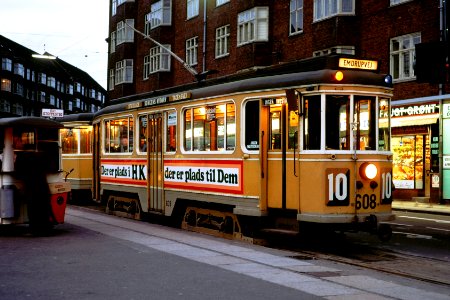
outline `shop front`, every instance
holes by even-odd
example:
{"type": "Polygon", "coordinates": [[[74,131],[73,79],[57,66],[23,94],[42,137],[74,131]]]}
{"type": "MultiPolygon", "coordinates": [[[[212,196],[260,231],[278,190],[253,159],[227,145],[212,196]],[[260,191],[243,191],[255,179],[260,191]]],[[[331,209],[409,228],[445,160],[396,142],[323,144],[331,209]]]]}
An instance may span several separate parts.
{"type": "Polygon", "coordinates": [[[415,200],[419,199],[426,202],[439,202],[439,110],[440,106],[439,101],[414,103],[407,100],[401,100],[392,103],[391,115],[392,137],[391,141],[393,156],[393,179],[395,190],[393,195],[395,199],[404,200],[415,200]]]}

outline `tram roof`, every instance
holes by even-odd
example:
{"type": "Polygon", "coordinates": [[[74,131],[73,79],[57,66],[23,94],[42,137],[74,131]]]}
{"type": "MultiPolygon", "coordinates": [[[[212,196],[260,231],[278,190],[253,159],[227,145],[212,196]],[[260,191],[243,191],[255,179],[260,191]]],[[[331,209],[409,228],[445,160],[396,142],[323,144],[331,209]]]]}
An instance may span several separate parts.
{"type": "Polygon", "coordinates": [[[57,119],[58,122],[64,122],[62,123],[69,122],[92,122],[94,115],[94,113],[78,113],[74,114],[64,115],[64,117],[60,118],[57,119]]]}
{"type": "Polygon", "coordinates": [[[28,127],[49,128],[61,128],[64,126],[58,122],[53,120],[40,117],[26,116],[22,116],[24,117],[18,117],[0,118],[0,126],[7,127],[28,127]]]}
{"type": "MultiPolygon", "coordinates": [[[[130,109],[130,104],[137,103],[150,99],[168,96],[183,92],[187,92],[191,93],[191,98],[185,100],[196,99],[203,99],[215,96],[222,96],[255,91],[261,91],[286,88],[287,89],[310,85],[331,84],[336,84],[340,85],[347,84],[353,84],[384,87],[391,88],[392,84],[385,82],[386,74],[356,70],[347,69],[343,70],[345,78],[341,83],[334,80],[334,74],[340,69],[321,69],[319,70],[312,70],[304,72],[285,73],[268,76],[263,76],[211,85],[205,83],[191,84],[184,86],[163,90],[159,90],[143,95],[136,95],[127,101],[109,105],[95,114],[95,116],[105,114],[128,110],[130,109]]],[[[123,101],[127,99],[120,99],[123,101]]]]}

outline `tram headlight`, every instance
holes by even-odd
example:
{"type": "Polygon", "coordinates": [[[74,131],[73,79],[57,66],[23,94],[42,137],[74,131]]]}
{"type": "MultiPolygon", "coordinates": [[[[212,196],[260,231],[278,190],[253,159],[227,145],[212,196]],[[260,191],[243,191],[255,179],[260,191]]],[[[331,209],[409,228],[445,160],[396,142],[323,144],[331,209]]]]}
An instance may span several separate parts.
{"type": "Polygon", "coordinates": [[[378,171],[376,166],[372,163],[368,163],[366,162],[361,165],[359,169],[360,176],[365,179],[369,179],[370,180],[375,178],[377,174],[378,171]]]}

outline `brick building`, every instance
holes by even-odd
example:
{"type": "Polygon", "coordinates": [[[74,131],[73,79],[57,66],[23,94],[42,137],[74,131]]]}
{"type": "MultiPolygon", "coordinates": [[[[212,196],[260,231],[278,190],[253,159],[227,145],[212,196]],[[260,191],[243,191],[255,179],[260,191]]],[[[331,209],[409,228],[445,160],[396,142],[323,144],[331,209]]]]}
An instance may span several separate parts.
{"type": "Polygon", "coordinates": [[[1,83],[0,96],[0,117],[25,116],[41,116],[42,109],[61,109],[66,114],[81,112],[95,112],[101,108],[105,102],[107,91],[85,72],[48,53],[41,55],[19,44],[0,35],[0,57],[1,61],[0,76],[1,83]]]}
{"type": "Polygon", "coordinates": [[[442,113],[446,108],[448,85],[439,83],[418,82],[415,72],[415,45],[447,40],[445,1],[441,0],[290,0],[111,0],[109,29],[108,94],[110,100],[126,99],[168,87],[190,84],[196,81],[196,77],[154,40],[168,48],[198,73],[206,76],[206,80],[233,80],[262,73],[285,72],[296,68],[296,62],[303,59],[334,53],[341,53],[379,61],[380,72],[392,74],[394,82],[394,94],[392,106],[392,141],[394,156],[394,173],[397,198],[423,197],[435,202],[450,198],[450,173],[446,175],[445,153],[450,153],[450,143],[445,140],[446,121],[442,113]]]}

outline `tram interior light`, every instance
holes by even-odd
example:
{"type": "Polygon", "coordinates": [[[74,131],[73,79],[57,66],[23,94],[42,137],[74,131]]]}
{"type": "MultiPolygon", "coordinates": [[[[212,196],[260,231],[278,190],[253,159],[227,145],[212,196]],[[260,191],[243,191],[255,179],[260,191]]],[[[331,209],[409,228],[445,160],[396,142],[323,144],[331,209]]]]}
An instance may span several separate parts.
{"type": "Polygon", "coordinates": [[[338,70],[335,74],[335,79],[338,81],[342,81],[344,77],[344,76],[343,72],[339,71],[338,70]]]}
{"type": "Polygon", "coordinates": [[[364,163],[360,166],[359,170],[360,176],[365,179],[369,179],[371,180],[375,178],[377,174],[377,168],[374,164],[370,163],[364,163]]]}

